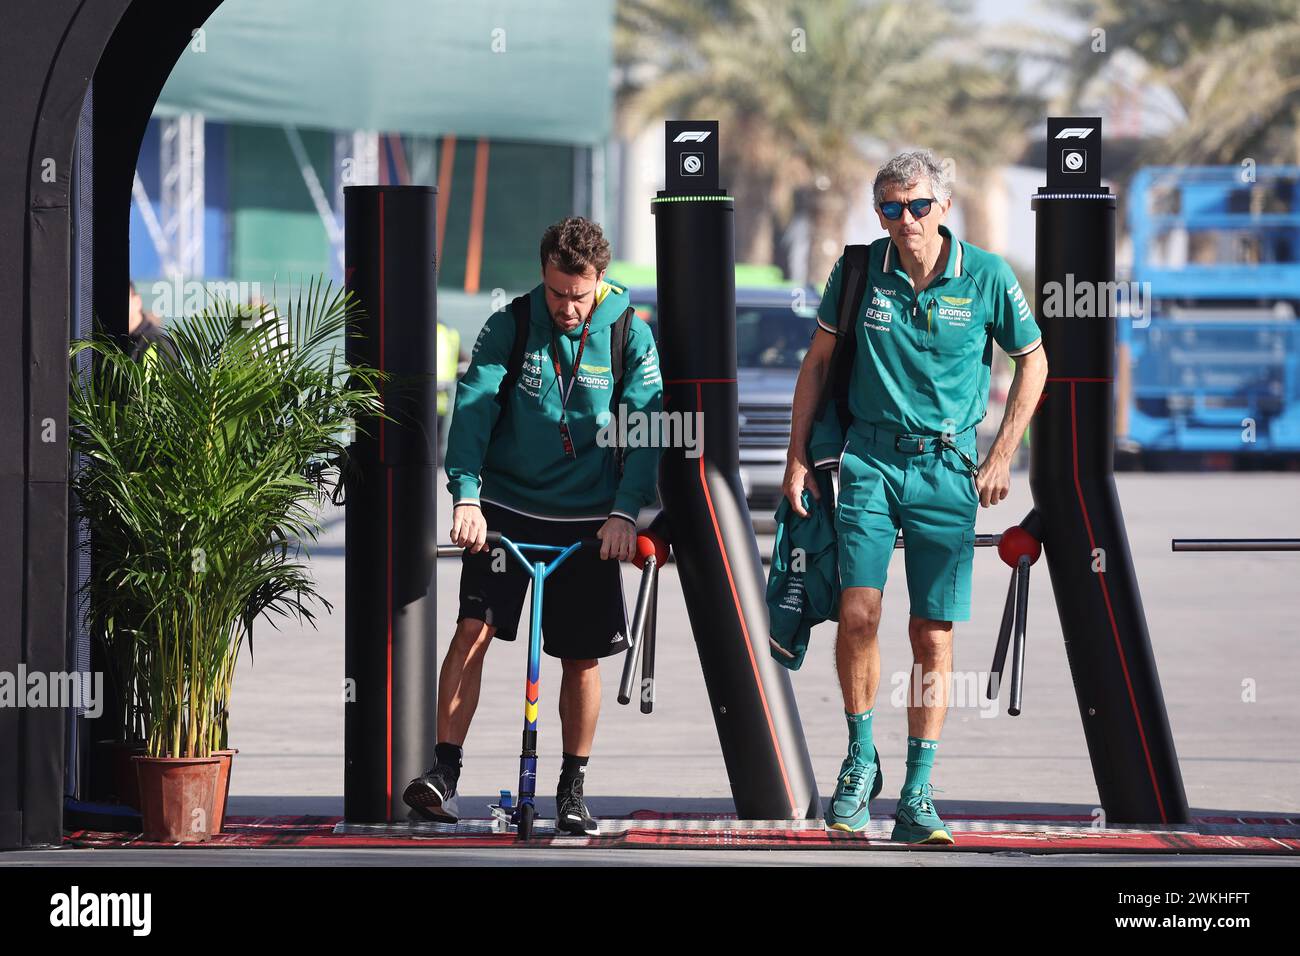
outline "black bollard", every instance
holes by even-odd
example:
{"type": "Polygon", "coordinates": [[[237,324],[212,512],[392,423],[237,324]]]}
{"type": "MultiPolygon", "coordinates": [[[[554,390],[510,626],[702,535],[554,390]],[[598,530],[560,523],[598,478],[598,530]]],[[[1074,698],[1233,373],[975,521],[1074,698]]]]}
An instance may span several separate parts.
{"type": "Polygon", "coordinates": [[[1180,823],[1188,820],[1188,808],[1114,480],[1114,422],[1115,320],[1108,291],[1115,278],[1116,197],[1100,184],[1100,119],[1052,118],[1048,120],[1047,183],[1031,201],[1036,214],[1036,310],[1050,366],[1048,383],[1033,422],[1029,481],[1042,523],[1042,538],[1099,797],[1109,823],[1180,823]]]}
{"type": "Polygon", "coordinates": [[[434,571],[437,539],[435,525],[436,332],[435,189],[422,186],[357,186],[345,188],[345,272],[347,289],[356,294],[365,310],[364,339],[348,341],[348,361],[366,363],[390,374],[382,390],[385,411],[396,421],[359,421],[346,485],[345,742],[344,812],[346,821],[371,823],[407,819],[401,795],[407,782],[433,764],[436,729],[437,652],[434,571]]]}
{"type": "Polygon", "coordinates": [[[820,802],[788,673],[770,658],[763,571],[738,470],[733,200],[717,187],[717,122],[668,122],[667,127],[668,187],[653,200],[657,240],[658,342],[664,385],[664,411],[700,415],[703,428],[696,449],[664,448],[658,488],[738,815],[746,819],[794,819],[820,817],[820,802]]]}

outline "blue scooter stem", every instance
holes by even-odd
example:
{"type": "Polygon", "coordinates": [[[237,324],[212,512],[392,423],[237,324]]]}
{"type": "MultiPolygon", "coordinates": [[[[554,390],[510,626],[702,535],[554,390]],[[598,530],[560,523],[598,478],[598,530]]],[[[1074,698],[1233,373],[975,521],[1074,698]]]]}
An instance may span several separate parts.
{"type": "Polygon", "coordinates": [[[519,841],[527,841],[531,836],[535,810],[537,755],[537,734],[540,688],[541,630],[545,579],[570,556],[583,548],[600,547],[602,543],[599,538],[586,538],[567,546],[541,545],[514,542],[500,533],[490,531],[485,538],[488,545],[502,544],[531,572],[532,580],[524,722],[520,760],[518,802],[511,817],[518,829],[519,841]],[[525,550],[557,553],[549,563],[538,560],[530,562],[524,555],[525,550]]]}

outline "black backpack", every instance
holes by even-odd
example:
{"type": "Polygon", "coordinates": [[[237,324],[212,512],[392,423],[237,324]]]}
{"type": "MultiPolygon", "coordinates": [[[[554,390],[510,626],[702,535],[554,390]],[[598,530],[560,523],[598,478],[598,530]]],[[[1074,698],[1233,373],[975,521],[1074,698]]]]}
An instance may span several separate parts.
{"type": "MultiPolygon", "coordinates": [[[[512,300],[510,308],[515,324],[515,334],[504,377],[497,392],[496,399],[501,409],[493,433],[499,428],[509,409],[509,398],[522,369],[530,321],[530,293],[525,293],[512,300]]],[[[613,384],[613,406],[617,410],[622,400],[624,361],[631,323],[636,310],[630,305],[611,328],[610,353],[613,384]]],[[[623,471],[623,450],[621,446],[615,445],[616,474],[621,476],[623,471]]]]}
{"type": "Polygon", "coordinates": [[[864,299],[868,275],[870,249],[869,245],[846,245],[843,255],[843,275],[841,281],[836,324],[838,333],[830,365],[830,369],[814,414],[814,422],[822,420],[830,403],[834,402],[841,431],[846,433],[851,423],[848,396],[850,381],[856,354],[856,331],[854,325],[864,299]]]}

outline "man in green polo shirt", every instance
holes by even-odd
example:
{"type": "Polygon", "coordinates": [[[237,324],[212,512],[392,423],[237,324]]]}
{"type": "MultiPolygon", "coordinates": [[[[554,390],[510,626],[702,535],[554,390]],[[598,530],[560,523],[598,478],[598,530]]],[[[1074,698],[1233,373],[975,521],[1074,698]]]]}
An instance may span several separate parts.
{"type": "MultiPolygon", "coordinates": [[[[1038,401],[1048,372],[1038,326],[1013,272],[1002,258],[958,239],[942,224],[951,206],[950,176],[929,151],[903,153],[881,167],[873,184],[874,205],[887,236],[871,244],[866,291],[855,323],[856,355],[848,397],[853,420],[838,462],[839,494],[835,514],[841,587],[836,660],[849,730],[849,749],[825,817],[830,828],[859,831],[869,822],[868,802],[881,788],[880,762],[872,739],[872,710],[881,672],[877,632],[886,577],[897,534],[902,529],[910,609],[909,632],[915,666],[909,684],[907,765],[891,838],[908,843],[952,843],[954,839],[931,803],[931,773],[947,706],[954,622],[968,620],[976,509],[999,504],[1009,492],[1011,460],[1038,401]],[[994,341],[1011,357],[1017,366],[1000,429],[984,462],[976,464],[975,425],[985,417],[994,341]]],[[[800,499],[804,488],[820,497],[806,449],[814,409],[828,371],[835,340],[842,260],[832,269],[819,310],[817,329],[797,381],[784,493],[797,513],[806,514],[800,499]]]]}

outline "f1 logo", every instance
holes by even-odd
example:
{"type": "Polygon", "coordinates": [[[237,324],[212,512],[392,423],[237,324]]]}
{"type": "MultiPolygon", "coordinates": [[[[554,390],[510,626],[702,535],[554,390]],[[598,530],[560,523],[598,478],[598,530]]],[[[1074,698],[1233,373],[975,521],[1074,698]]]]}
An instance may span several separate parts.
{"type": "Polygon", "coordinates": [[[665,146],[665,179],[666,191],[696,195],[718,191],[720,126],[716,120],[686,119],[666,121],[664,140],[665,146]]]}
{"type": "Polygon", "coordinates": [[[1069,117],[1049,117],[1046,144],[1047,185],[1051,190],[1059,189],[1074,192],[1103,192],[1100,179],[1101,171],[1102,121],[1100,117],[1073,116],[1069,117]]]}

